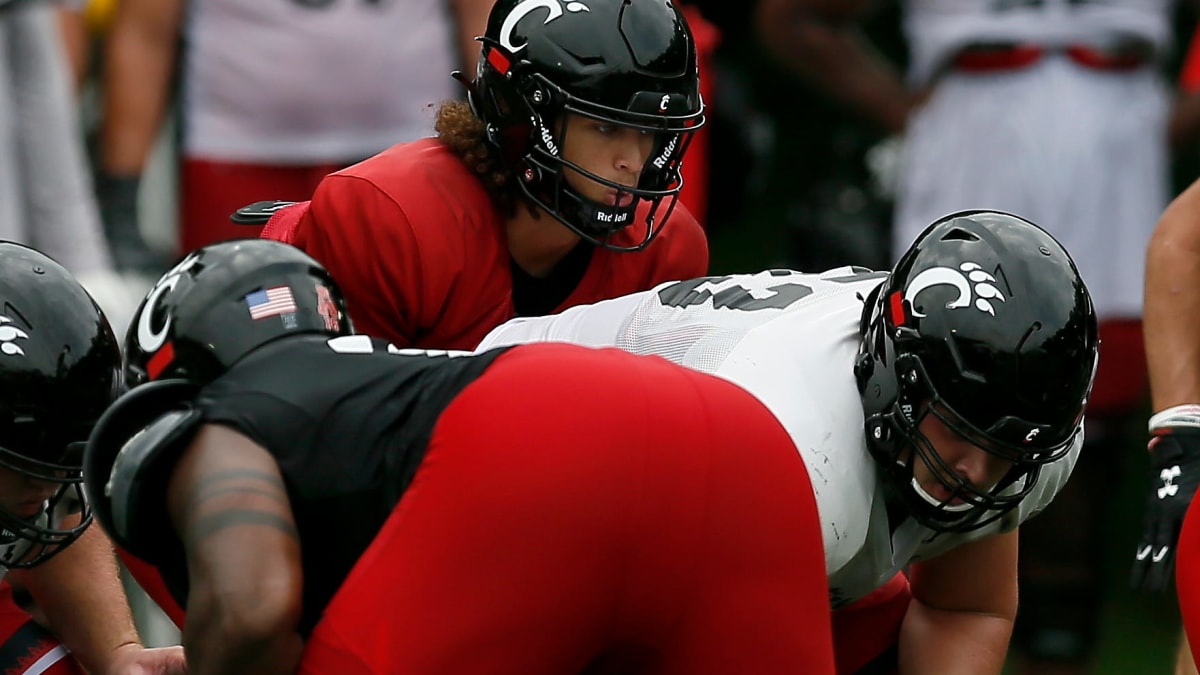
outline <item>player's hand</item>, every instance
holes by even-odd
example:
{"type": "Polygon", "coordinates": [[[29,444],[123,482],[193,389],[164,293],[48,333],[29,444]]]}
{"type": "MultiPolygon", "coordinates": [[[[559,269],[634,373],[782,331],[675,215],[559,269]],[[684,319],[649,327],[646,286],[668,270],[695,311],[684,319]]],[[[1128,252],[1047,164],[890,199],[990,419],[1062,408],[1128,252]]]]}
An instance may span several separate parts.
{"type": "Polygon", "coordinates": [[[138,200],[140,175],[117,175],[97,170],[95,188],[102,222],[114,262],[119,270],[143,273],[153,278],[165,271],[167,267],[165,259],[150,247],[141,234],[138,221],[138,200]]]}
{"type": "Polygon", "coordinates": [[[1174,426],[1164,424],[1153,429],[1149,449],[1151,461],[1151,476],[1143,532],[1136,550],[1131,577],[1131,587],[1149,591],[1162,591],[1168,587],[1173,576],[1177,541],[1186,513],[1200,482],[1200,428],[1192,426],[1174,426]]]}
{"type": "Polygon", "coordinates": [[[187,669],[183,648],[178,646],[159,648],[146,648],[139,645],[124,645],[115,651],[110,665],[105,675],[186,675],[187,669]]]}

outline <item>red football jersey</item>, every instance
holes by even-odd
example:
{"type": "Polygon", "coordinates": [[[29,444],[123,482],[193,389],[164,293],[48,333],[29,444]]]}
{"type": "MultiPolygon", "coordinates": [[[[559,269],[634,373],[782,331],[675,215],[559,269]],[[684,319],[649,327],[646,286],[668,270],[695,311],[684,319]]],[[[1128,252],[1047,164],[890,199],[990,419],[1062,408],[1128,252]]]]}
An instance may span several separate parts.
{"type": "Polygon", "coordinates": [[[1200,89],[1200,26],[1198,26],[1192,38],[1180,72],[1178,86],[1185,93],[1193,93],[1200,89]]]}
{"type": "Polygon", "coordinates": [[[82,675],[86,672],[71,655],[68,649],[47,629],[38,624],[31,615],[17,605],[13,597],[13,591],[8,581],[0,582],[0,674],[82,675]]]}
{"type": "MultiPolygon", "coordinates": [[[[400,346],[471,350],[490,329],[514,317],[511,266],[503,221],[477,177],[440,140],[426,139],[398,146],[323,179],[312,200],[278,211],[261,236],[294,244],[324,264],[342,288],[357,332],[388,339],[400,346]]],[[[648,289],[663,281],[697,277],[707,273],[708,251],[703,229],[680,203],[647,249],[631,254],[597,248],[579,285],[554,311],[648,289]]],[[[644,230],[635,226],[614,235],[614,245],[634,246],[644,230]]],[[[637,214],[643,218],[648,205],[643,202],[637,214]]]]}

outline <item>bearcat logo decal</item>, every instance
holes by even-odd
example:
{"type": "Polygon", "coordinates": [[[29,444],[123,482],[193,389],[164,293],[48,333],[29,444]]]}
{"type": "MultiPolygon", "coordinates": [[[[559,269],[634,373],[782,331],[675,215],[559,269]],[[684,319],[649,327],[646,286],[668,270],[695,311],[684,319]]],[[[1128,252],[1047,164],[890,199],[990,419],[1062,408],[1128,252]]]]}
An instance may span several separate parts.
{"type": "Polygon", "coordinates": [[[15,326],[9,325],[14,321],[6,316],[0,315],[0,352],[6,355],[24,355],[24,351],[15,340],[22,339],[28,339],[29,335],[15,326]]]}
{"type": "Polygon", "coordinates": [[[945,267],[936,267],[925,270],[912,279],[904,293],[904,299],[909,302],[914,317],[921,317],[926,315],[919,311],[914,301],[918,294],[929,288],[940,285],[950,285],[958,290],[958,297],[946,304],[946,308],[953,309],[974,306],[978,311],[995,316],[993,301],[1006,302],[1005,297],[995,285],[997,279],[974,262],[963,262],[957,270],[945,267]]]}
{"type": "Polygon", "coordinates": [[[152,354],[162,347],[168,336],[174,317],[167,313],[158,330],[154,330],[153,321],[156,310],[163,295],[174,289],[188,270],[198,262],[199,256],[192,252],[163,277],[148,294],[143,303],[140,315],[136,319],[136,336],[139,348],[147,354],[152,354]]]}
{"type": "MultiPolygon", "coordinates": [[[[525,44],[516,45],[512,44],[512,34],[520,20],[538,8],[546,9],[548,13],[542,24],[548,24],[563,15],[563,8],[558,0],[525,0],[516,5],[503,22],[499,36],[499,42],[507,50],[514,53],[524,49],[525,44]]],[[[566,10],[573,13],[586,11],[590,12],[589,7],[582,2],[572,1],[565,4],[566,10]]]]}

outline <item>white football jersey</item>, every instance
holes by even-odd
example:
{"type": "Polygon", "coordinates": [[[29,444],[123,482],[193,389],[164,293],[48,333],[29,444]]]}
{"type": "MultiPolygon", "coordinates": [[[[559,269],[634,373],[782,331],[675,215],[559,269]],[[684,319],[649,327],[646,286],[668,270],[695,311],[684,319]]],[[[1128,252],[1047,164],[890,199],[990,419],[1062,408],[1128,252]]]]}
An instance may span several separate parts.
{"type": "Polygon", "coordinates": [[[1170,49],[1172,40],[1171,15],[1174,0],[904,0],[904,27],[910,49],[910,80],[917,85],[926,84],[950,56],[967,45],[992,43],[1033,44],[1048,48],[1058,48],[1076,44],[1102,48],[1123,40],[1139,40],[1153,47],[1161,55],[1170,49]]]}
{"type": "Polygon", "coordinates": [[[887,274],[847,266],[815,275],[782,270],[664,283],[648,291],[566,310],[555,316],[515,319],[492,330],[477,347],[481,351],[499,346],[544,341],[561,341],[598,347],[613,346],[638,354],[652,354],[737,383],[761,400],[785,426],[808,467],[821,518],[832,605],[839,607],[867,595],[911,562],[933,557],[969,540],[1012,529],[1045,506],[1064,484],[1077,457],[1079,442],[1064,459],[1045,467],[1033,492],[1012,512],[986,527],[971,533],[937,535],[909,518],[890,534],[882,493],[865,439],[863,411],[852,368],[860,345],[860,319],[866,297],[887,274]]]}
{"type": "Polygon", "coordinates": [[[295,165],[351,162],[370,156],[397,143],[432,136],[437,104],[461,95],[462,88],[449,76],[458,64],[457,35],[449,4],[445,0],[193,0],[187,3],[181,82],[182,145],[187,157],[219,161],[295,165]]]}

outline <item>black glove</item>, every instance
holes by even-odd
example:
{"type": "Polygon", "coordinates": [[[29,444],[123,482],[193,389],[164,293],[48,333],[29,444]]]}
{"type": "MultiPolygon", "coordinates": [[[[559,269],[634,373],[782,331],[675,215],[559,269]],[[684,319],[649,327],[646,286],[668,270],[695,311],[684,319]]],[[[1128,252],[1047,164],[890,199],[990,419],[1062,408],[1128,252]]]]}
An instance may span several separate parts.
{"type": "Polygon", "coordinates": [[[1200,426],[1195,425],[1195,415],[1173,419],[1167,418],[1156,424],[1157,414],[1152,422],[1149,450],[1151,461],[1151,477],[1143,532],[1135,554],[1130,583],[1133,588],[1148,591],[1163,591],[1169,586],[1174,574],[1176,546],[1185,515],[1200,483],[1200,426]],[[1182,422],[1188,426],[1178,426],[1182,422]]]}
{"type": "Polygon", "coordinates": [[[98,170],[96,177],[96,194],[100,209],[100,213],[106,236],[116,265],[119,270],[139,272],[156,277],[167,269],[165,257],[152,249],[142,237],[138,223],[138,196],[140,180],[139,175],[116,175],[98,170]]]}
{"type": "Polygon", "coordinates": [[[230,221],[235,225],[264,226],[277,211],[297,203],[293,201],[266,200],[253,203],[239,209],[230,215],[230,221]]]}

